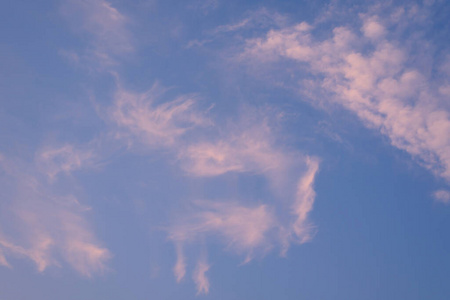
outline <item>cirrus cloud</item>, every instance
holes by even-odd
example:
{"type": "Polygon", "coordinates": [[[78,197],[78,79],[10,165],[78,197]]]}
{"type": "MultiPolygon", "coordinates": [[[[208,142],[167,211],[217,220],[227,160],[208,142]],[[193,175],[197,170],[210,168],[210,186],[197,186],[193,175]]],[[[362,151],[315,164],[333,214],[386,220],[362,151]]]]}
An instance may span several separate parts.
{"type": "MultiPolygon", "coordinates": [[[[2,204],[2,219],[0,223],[0,264],[11,267],[6,257],[27,258],[34,262],[39,272],[43,272],[50,266],[61,266],[61,261],[65,262],[82,275],[90,277],[97,273],[101,273],[107,270],[106,263],[111,256],[110,252],[98,241],[85,215],[91,209],[81,204],[74,195],[60,195],[53,192],[52,185],[37,170],[34,165],[28,165],[16,159],[3,158],[0,165],[3,172],[2,178],[11,185],[8,190],[3,186],[4,192],[1,196],[8,200],[2,204]]],[[[49,171],[52,175],[53,164],[49,171]]],[[[50,173],[44,171],[45,176],[50,173]]]]}

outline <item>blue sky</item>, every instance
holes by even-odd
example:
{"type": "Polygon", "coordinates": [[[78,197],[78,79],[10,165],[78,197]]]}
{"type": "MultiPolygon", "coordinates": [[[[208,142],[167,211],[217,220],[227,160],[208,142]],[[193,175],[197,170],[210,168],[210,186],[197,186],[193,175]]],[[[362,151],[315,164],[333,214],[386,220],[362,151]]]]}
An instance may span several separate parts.
{"type": "Polygon", "coordinates": [[[449,27],[450,5],[444,1],[390,1],[367,3],[355,1],[234,1],[210,0],[166,1],[57,0],[53,1],[3,1],[0,52],[0,299],[424,299],[450,299],[450,80],[449,27]]]}

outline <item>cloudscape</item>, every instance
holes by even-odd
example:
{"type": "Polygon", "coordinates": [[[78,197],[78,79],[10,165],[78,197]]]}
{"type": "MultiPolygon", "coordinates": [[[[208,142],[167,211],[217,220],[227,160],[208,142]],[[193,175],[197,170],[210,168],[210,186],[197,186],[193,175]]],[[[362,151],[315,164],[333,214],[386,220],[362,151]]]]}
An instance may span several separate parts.
{"type": "Polygon", "coordinates": [[[450,3],[443,0],[369,2],[338,0],[325,1],[119,0],[48,0],[3,2],[0,53],[0,299],[6,299],[406,299],[450,299],[450,39],[450,3]]]}

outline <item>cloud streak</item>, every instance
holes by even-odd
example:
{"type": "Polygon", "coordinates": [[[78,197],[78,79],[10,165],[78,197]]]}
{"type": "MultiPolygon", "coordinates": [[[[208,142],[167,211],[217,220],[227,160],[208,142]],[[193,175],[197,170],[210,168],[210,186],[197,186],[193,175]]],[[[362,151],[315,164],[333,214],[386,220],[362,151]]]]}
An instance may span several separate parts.
{"type": "Polygon", "coordinates": [[[292,230],[299,242],[303,243],[307,241],[311,238],[311,228],[308,224],[308,215],[312,210],[316,194],[313,187],[315,178],[319,168],[318,160],[314,158],[307,158],[306,162],[307,170],[303,176],[299,180],[297,186],[296,198],[292,206],[292,212],[296,217],[296,218],[292,225],[292,230]]]}
{"type": "Polygon", "coordinates": [[[209,280],[206,275],[206,273],[209,269],[210,267],[205,258],[201,258],[198,262],[193,275],[193,279],[196,285],[197,289],[197,295],[202,294],[208,294],[210,285],[209,280]]]}
{"type": "Polygon", "coordinates": [[[186,264],[185,260],[186,260],[183,250],[183,242],[177,242],[179,243],[175,243],[176,251],[176,263],[173,270],[175,276],[178,283],[183,279],[186,273],[186,264]]]}

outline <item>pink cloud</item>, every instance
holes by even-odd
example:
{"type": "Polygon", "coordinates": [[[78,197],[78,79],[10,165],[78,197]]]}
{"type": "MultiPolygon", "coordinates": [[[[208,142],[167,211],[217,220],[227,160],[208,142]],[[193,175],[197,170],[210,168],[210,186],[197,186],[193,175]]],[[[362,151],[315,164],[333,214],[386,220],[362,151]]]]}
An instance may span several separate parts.
{"type": "Polygon", "coordinates": [[[14,182],[13,193],[7,204],[3,206],[2,218],[0,224],[0,259],[3,265],[9,266],[4,255],[27,258],[34,262],[39,272],[43,272],[50,266],[61,266],[61,261],[64,261],[81,274],[88,277],[106,270],[106,262],[111,256],[108,250],[100,245],[85,217],[86,212],[91,208],[81,205],[75,197],[71,195],[60,196],[52,193],[47,181],[40,178],[34,166],[28,166],[13,160],[4,158],[1,165],[9,182],[14,182]],[[11,233],[11,228],[16,228],[11,233]]]}
{"type": "Polygon", "coordinates": [[[37,154],[36,161],[38,168],[48,176],[52,180],[61,173],[69,174],[73,171],[77,170],[92,164],[95,154],[93,149],[79,149],[72,145],[68,144],[58,147],[46,147],[37,154]]]}
{"type": "MultiPolygon", "coordinates": [[[[340,104],[357,115],[367,127],[376,129],[390,138],[392,145],[409,153],[421,164],[446,180],[450,180],[450,117],[445,105],[445,98],[434,92],[434,83],[412,65],[408,55],[408,49],[403,48],[394,40],[390,40],[379,17],[364,15],[362,19],[362,36],[351,29],[337,26],[333,31],[333,37],[321,41],[313,38],[310,32],[312,28],[304,23],[278,30],[271,30],[262,38],[247,39],[245,48],[239,59],[275,62],[283,59],[299,62],[299,70],[307,70],[314,79],[307,80],[302,88],[306,90],[306,94],[313,95],[325,90],[331,93],[331,97],[322,97],[320,101],[340,104]]],[[[445,85],[439,88],[445,92],[445,85]]]]}
{"type": "Polygon", "coordinates": [[[445,204],[450,204],[450,192],[446,190],[438,190],[433,193],[433,196],[437,202],[445,204]]]}
{"type": "Polygon", "coordinates": [[[84,0],[77,1],[73,0],[65,0],[61,8],[62,15],[68,20],[74,31],[84,37],[86,37],[87,46],[84,53],[79,54],[69,50],[61,50],[61,54],[72,62],[77,64],[81,62],[88,68],[101,69],[117,64],[117,59],[127,54],[134,52],[134,44],[131,33],[128,29],[129,19],[109,2],[104,0],[92,0],[88,1],[84,0]]]}
{"type": "Polygon", "coordinates": [[[208,294],[210,285],[209,280],[206,275],[206,273],[209,269],[210,267],[208,263],[207,265],[206,259],[202,258],[198,261],[198,262],[196,267],[194,271],[193,278],[197,288],[197,295],[202,294],[208,294]]]}
{"type": "Polygon", "coordinates": [[[195,107],[196,101],[195,97],[181,96],[171,101],[158,104],[164,91],[160,86],[154,85],[151,89],[144,93],[135,93],[129,92],[119,87],[115,97],[115,103],[109,110],[110,119],[117,125],[118,131],[117,136],[127,138],[131,141],[137,141],[151,148],[169,148],[176,147],[181,137],[191,129],[201,126],[205,126],[209,124],[209,120],[200,112],[195,107]]]}

